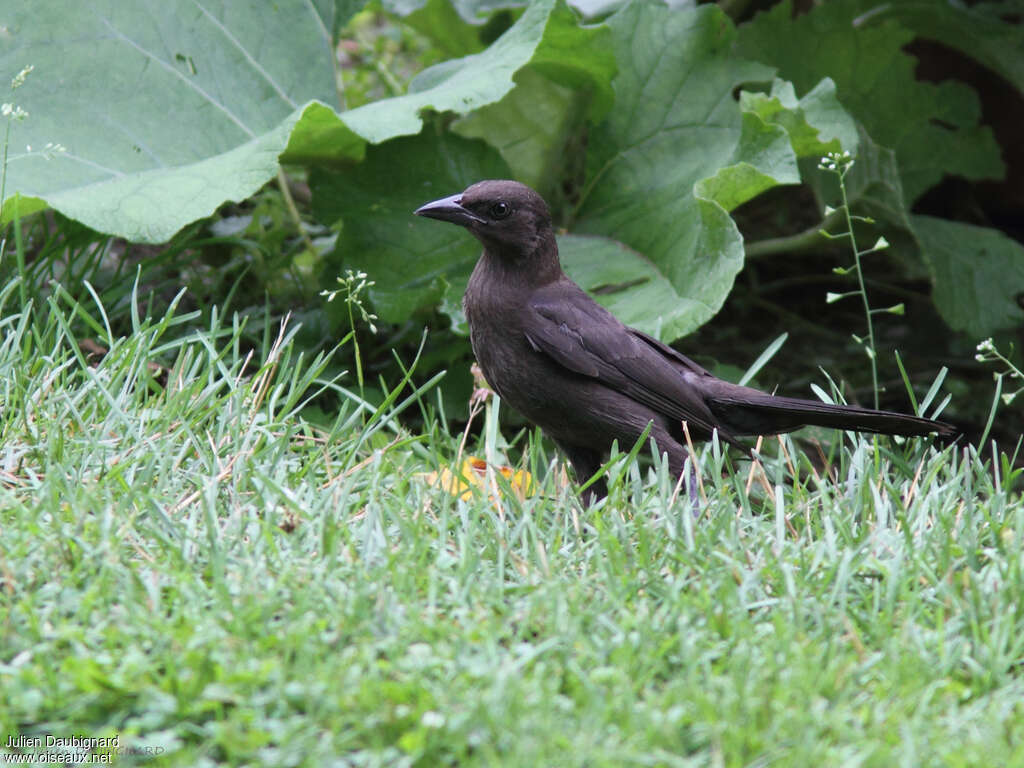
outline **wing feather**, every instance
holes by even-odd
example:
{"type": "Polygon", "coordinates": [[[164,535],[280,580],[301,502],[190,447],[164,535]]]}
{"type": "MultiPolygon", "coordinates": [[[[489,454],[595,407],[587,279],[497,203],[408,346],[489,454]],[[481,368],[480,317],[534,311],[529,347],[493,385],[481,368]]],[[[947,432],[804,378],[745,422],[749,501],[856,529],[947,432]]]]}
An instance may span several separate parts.
{"type": "MultiPolygon", "coordinates": [[[[525,324],[528,343],[568,370],[592,378],[673,419],[687,422],[709,434],[717,428],[722,432],[701,393],[687,378],[708,374],[702,368],[654,339],[627,327],[573,284],[561,280],[548,297],[543,291],[535,294],[529,306],[530,315],[525,324]]],[[[723,439],[734,441],[730,434],[722,434],[723,439]]]]}

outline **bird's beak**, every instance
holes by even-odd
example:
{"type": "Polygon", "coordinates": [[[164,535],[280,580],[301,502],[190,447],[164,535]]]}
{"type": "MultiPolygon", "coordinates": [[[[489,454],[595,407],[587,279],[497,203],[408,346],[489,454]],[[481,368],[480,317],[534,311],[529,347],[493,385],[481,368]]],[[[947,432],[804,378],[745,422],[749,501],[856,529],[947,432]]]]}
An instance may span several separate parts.
{"type": "Polygon", "coordinates": [[[463,226],[468,226],[475,223],[480,224],[488,223],[484,219],[461,205],[461,194],[457,194],[430,202],[416,209],[413,214],[457,224],[463,226]]]}

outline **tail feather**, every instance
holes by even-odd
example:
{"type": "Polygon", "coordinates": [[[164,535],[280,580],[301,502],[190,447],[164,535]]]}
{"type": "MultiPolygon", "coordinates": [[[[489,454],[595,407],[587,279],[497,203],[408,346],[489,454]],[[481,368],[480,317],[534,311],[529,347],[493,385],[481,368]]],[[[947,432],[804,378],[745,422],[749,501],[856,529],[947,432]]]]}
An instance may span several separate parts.
{"type": "Polygon", "coordinates": [[[841,405],[832,405],[816,401],[770,395],[758,392],[752,397],[748,389],[741,397],[720,396],[710,400],[709,406],[731,434],[742,436],[780,434],[811,425],[872,433],[908,436],[922,436],[934,433],[948,438],[959,434],[959,430],[947,423],[893,412],[841,405]]]}

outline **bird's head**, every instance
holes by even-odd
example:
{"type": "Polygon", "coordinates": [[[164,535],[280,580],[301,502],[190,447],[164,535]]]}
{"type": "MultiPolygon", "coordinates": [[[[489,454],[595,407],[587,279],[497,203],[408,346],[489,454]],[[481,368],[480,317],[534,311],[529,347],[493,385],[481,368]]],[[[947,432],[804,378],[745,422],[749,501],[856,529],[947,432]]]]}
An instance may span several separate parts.
{"type": "Polygon", "coordinates": [[[557,252],[549,209],[542,197],[531,188],[518,182],[507,180],[486,180],[473,184],[461,193],[427,203],[416,210],[414,214],[457,224],[464,227],[485,246],[486,252],[509,264],[535,263],[537,259],[552,260],[557,266],[557,252]]]}

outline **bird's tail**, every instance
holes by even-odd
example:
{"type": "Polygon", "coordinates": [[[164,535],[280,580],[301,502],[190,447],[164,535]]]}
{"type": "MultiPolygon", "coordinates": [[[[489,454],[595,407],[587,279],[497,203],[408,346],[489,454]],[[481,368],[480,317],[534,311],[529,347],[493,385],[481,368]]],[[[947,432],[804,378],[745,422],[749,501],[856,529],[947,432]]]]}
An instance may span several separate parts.
{"type": "Polygon", "coordinates": [[[864,432],[908,436],[922,436],[934,433],[944,437],[955,437],[960,431],[948,423],[887,411],[868,409],[855,406],[835,405],[809,400],[771,395],[744,388],[743,395],[734,398],[724,393],[708,402],[712,412],[721,419],[727,430],[734,435],[767,435],[787,432],[811,425],[864,432]]]}

